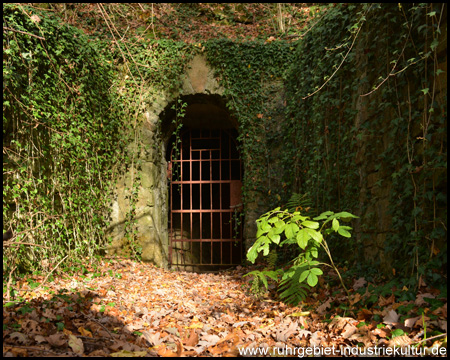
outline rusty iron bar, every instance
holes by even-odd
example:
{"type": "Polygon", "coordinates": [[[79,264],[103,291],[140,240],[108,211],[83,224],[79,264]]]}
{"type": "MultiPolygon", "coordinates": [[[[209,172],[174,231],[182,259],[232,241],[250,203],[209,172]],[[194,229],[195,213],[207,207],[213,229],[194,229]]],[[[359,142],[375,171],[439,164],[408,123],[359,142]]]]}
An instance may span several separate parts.
{"type": "Polygon", "coordinates": [[[170,232],[169,261],[172,265],[193,266],[204,265],[235,265],[239,263],[233,260],[233,243],[239,241],[239,253],[242,257],[242,226],[240,226],[239,237],[233,239],[233,228],[234,224],[233,213],[235,209],[236,198],[240,198],[240,190],[241,182],[233,179],[233,160],[239,160],[239,179],[242,179],[242,165],[239,158],[233,159],[231,150],[233,143],[230,134],[226,133],[228,154],[222,154],[224,131],[218,131],[218,136],[213,136],[211,130],[200,130],[199,137],[193,137],[193,130],[186,132],[182,140],[179,159],[173,159],[173,149],[171,156],[172,168],[179,164],[180,174],[180,180],[173,179],[173,172],[170,187],[170,195],[171,199],[170,210],[170,232]],[[195,264],[190,261],[186,262],[185,254],[183,243],[189,243],[189,251],[193,253],[194,243],[199,243],[199,264],[195,264]],[[225,184],[229,184],[229,193],[230,197],[229,208],[223,208],[223,191],[225,184]],[[180,235],[178,240],[174,227],[174,214],[179,214],[180,224],[180,235]],[[179,209],[174,209],[174,188],[177,184],[179,188],[179,209]],[[194,214],[199,214],[199,233],[196,239],[194,232],[194,214]],[[209,263],[203,263],[204,257],[203,252],[205,248],[201,245],[209,243],[209,258],[209,263]],[[198,209],[194,209],[194,184],[198,184],[198,209]],[[193,162],[198,162],[199,180],[193,180],[193,162]],[[228,161],[228,178],[223,180],[222,164],[224,161],[228,161]],[[218,184],[219,195],[218,204],[214,202],[213,184],[218,184]],[[215,242],[220,244],[219,256],[220,260],[215,263],[213,253],[218,250],[214,246],[215,242]],[[213,160],[218,162],[219,169],[218,180],[212,180],[217,177],[213,172],[213,160]],[[181,245],[181,251],[176,251],[176,264],[173,263],[174,247],[177,243],[181,245]],[[224,248],[225,243],[229,243],[229,260],[224,258],[225,253],[224,248]],[[183,141],[185,142],[189,136],[189,154],[185,153],[183,141]],[[227,224],[230,238],[224,240],[224,228],[227,224]],[[193,140],[204,140],[196,144],[205,144],[194,150],[193,140]],[[185,229],[185,219],[184,214],[188,214],[189,230],[185,229]],[[215,232],[214,227],[217,222],[216,212],[219,216],[219,225],[218,232],[215,232]],[[224,225],[224,213],[229,214],[229,223],[224,225]],[[207,236],[207,214],[209,214],[209,236],[207,236]],[[211,145],[214,141],[219,147],[209,148],[205,145],[211,145]],[[213,152],[218,150],[219,158],[214,158],[213,152]],[[198,153],[198,159],[193,159],[194,151],[198,153]],[[185,195],[189,196],[188,204],[185,204],[185,195]],[[206,200],[209,194],[209,208],[206,200]],[[190,173],[186,177],[185,171],[190,173]],[[239,188],[239,195],[235,190],[239,188]],[[188,162],[188,167],[183,165],[188,162]],[[218,233],[219,239],[215,238],[218,233]],[[182,259],[178,258],[181,253],[182,259]]]}

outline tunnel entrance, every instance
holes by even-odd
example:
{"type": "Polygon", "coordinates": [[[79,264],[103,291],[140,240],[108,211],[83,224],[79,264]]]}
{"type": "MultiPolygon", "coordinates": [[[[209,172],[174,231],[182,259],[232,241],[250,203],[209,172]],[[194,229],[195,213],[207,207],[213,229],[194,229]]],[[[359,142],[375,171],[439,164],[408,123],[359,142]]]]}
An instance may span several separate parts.
{"type": "Polygon", "coordinates": [[[187,128],[183,127],[180,142],[171,148],[168,166],[169,188],[169,262],[172,268],[189,271],[211,271],[223,269],[240,264],[243,256],[242,233],[242,223],[240,213],[242,209],[241,193],[242,181],[242,166],[236,144],[236,133],[235,129],[187,128]]]}

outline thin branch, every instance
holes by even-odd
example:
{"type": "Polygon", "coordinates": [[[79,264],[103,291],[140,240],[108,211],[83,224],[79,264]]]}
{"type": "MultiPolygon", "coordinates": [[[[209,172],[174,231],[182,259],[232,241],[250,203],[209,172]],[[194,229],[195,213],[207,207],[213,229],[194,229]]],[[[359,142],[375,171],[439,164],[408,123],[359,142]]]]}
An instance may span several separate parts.
{"type": "Polygon", "coordinates": [[[27,35],[34,37],[35,37],[42,40],[47,40],[43,37],[42,37],[26,32],[18,30],[13,29],[8,27],[3,26],[3,30],[11,31],[27,35]]]}
{"type": "MultiPolygon", "coordinates": [[[[68,256],[67,254],[52,270],[48,273],[42,282],[39,286],[31,290],[35,291],[43,287],[46,282],[48,278],[58,267],[68,256]]],[[[18,291],[30,291],[30,290],[26,290],[16,289],[18,291]]]]}
{"type": "Polygon", "coordinates": [[[419,341],[414,342],[413,344],[417,344],[428,341],[433,339],[440,338],[445,336],[446,338],[447,334],[448,333],[443,333],[445,334],[440,334],[435,336],[424,339],[423,339],[419,341]]]}
{"type": "Polygon", "coordinates": [[[20,242],[4,242],[3,245],[3,247],[10,247],[18,245],[27,245],[31,246],[40,247],[46,249],[52,249],[49,247],[37,244],[32,243],[20,242]]]}
{"type": "MultiPolygon", "coordinates": [[[[312,96],[317,93],[332,79],[342,66],[349,54],[353,48],[355,43],[363,24],[361,24],[356,34],[350,47],[339,66],[338,67],[333,73],[317,90],[310,94],[305,97],[301,98],[304,100],[312,96]]],[[[365,12],[367,13],[370,9],[370,8],[365,12]]]]}
{"type": "Polygon", "coordinates": [[[349,54],[353,48],[354,44],[362,27],[362,25],[358,30],[352,43],[350,47],[339,66],[338,67],[333,73],[317,90],[310,94],[305,97],[301,98],[304,100],[312,96],[317,93],[332,79],[342,66],[349,54]]]}
{"type": "Polygon", "coordinates": [[[328,11],[324,11],[324,12],[316,22],[306,31],[300,35],[298,36],[301,38],[302,38],[316,25],[320,22],[326,13],[328,11]]]}
{"type": "MultiPolygon", "coordinates": [[[[404,68],[395,73],[394,72],[398,63],[403,55],[407,45],[409,36],[407,36],[401,52],[398,58],[395,62],[390,72],[382,82],[371,91],[365,94],[360,95],[361,97],[370,95],[371,94],[380,88],[389,78],[389,77],[394,76],[404,71],[410,66],[423,59],[420,59],[417,61],[408,65],[404,68]]],[[[411,32],[411,28],[409,28],[409,33],[411,32]]]]}

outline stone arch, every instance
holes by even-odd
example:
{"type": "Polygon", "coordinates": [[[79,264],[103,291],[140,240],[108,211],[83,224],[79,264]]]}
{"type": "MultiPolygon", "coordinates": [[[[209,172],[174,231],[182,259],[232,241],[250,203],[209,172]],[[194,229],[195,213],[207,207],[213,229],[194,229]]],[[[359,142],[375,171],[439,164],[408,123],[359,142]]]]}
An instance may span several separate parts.
{"type": "Polygon", "coordinates": [[[180,138],[184,153],[191,151],[189,144],[191,138],[193,142],[202,142],[202,146],[206,146],[205,150],[192,152],[198,155],[198,160],[183,162],[183,169],[189,168],[201,167],[204,175],[203,165],[210,166],[211,176],[204,177],[199,169],[195,179],[194,171],[185,178],[186,171],[184,172],[182,190],[172,182],[173,178],[168,174],[167,184],[168,190],[168,207],[164,209],[164,217],[167,211],[169,235],[169,262],[178,269],[201,271],[215,270],[241,263],[243,255],[242,231],[240,223],[235,222],[234,212],[239,210],[240,196],[242,184],[243,168],[237,147],[238,126],[237,121],[227,109],[225,100],[221,95],[194,94],[182,96],[168,105],[161,115],[161,131],[166,147],[165,162],[171,160],[172,150],[177,144],[174,132],[176,125],[173,120],[177,116],[173,106],[182,103],[187,104],[182,122],[180,138]],[[174,202],[187,194],[191,204],[188,208],[173,208],[174,202]],[[215,193],[207,201],[208,205],[201,210],[199,204],[205,201],[205,188],[215,193]],[[217,150],[208,150],[209,146],[215,147],[226,142],[231,152],[217,150]],[[202,160],[205,153],[212,155],[210,160],[202,160]],[[229,165],[230,169],[227,176],[223,167],[229,165]],[[189,182],[202,180],[202,184],[193,184],[189,182]],[[183,253],[182,259],[175,254],[174,247],[178,254],[183,253]],[[233,160],[225,160],[233,152],[233,160]],[[231,224],[241,228],[238,232],[231,224]],[[196,265],[184,265],[192,262],[196,265]],[[211,140],[200,140],[205,137],[211,140]],[[179,211],[187,211],[180,215],[179,211]],[[175,241],[175,238],[185,240],[175,241]],[[207,209],[212,209],[209,214],[207,209]]]}
{"type": "Polygon", "coordinates": [[[172,122],[175,112],[171,109],[174,102],[180,99],[188,104],[184,125],[191,127],[199,126],[237,128],[237,120],[232,117],[226,108],[226,102],[222,95],[224,90],[219,84],[214,75],[214,70],[208,66],[204,55],[197,55],[191,60],[183,77],[183,85],[178,93],[161,92],[146,101],[144,107],[143,115],[136,129],[136,140],[128,146],[128,150],[134,157],[134,163],[140,163],[139,167],[132,167],[118,182],[115,195],[112,200],[111,217],[111,224],[106,233],[112,238],[112,244],[108,250],[109,253],[120,253],[126,240],[125,227],[127,215],[131,206],[129,199],[134,179],[139,175],[140,181],[135,209],[135,228],[137,232],[136,239],[142,247],[142,259],[161,267],[168,267],[168,231],[167,216],[168,212],[167,203],[168,198],[167,187],[167,169],[166,150],[173,129],[172,122]]]}

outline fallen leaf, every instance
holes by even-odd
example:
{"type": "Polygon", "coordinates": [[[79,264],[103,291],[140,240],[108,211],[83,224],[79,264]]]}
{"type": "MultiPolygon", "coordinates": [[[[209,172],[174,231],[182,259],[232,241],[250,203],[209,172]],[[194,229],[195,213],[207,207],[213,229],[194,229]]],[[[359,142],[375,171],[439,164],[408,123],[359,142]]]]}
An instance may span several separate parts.
{"type": "Polygon", "coordinates": [[[316,310],[318,314],[323,315],[326,311],[326,309],[331,307],[331,303],[333,299],[334,298],[329,298],[326,302],[319,306],[316,310]]]}
{"type": "Polygon", "coordinates": [[[405,318],[404,325],[409,328],[413,328],[415,326],[416,322],[422,318],[421,316],[419,316],[415,317],[406,319],[405,318]]]}
{"type": "Polygon", "coordinates": [[[382,338],[390,337],[391,335],[391,330],[388,328],[377,328],[373,330],[372,331],[373,334],[378,336],[382,338]]]}
{"type": "Polygon", "coordinates": [[[357,315],[358,320],[361,320],[366,321],[372,318],[373,314],[372,311],[363,308],[363,309],[360,310],[357,315]]]}
{"type": "Polygon", "coordinates": [[[345,339],[347,339],[351,336],[357,331],[357,327],[349,323],[344,327],[342,334],[341,332],[341,336],[345,339]]]}
{"type": "Polygon", "coordinates": [[[447,320],[443,320],[442,319],[438,320],[438,325],[440,329],[446,332],[447,332],[447,320]]]}
{"type": "Polygon", "coordinates": [[[352,318],[348,317],[343,317],[337,316],[332,319],[332,321],[328,324],[328,328],[331,330],[342,330],[348,323],[352,324],[357,321],[356,320],[352,318]]]}
{"type": "Polygon", "coordinates": [[[69,339],[68,344],[76,354],[81,355],[83,355],[84,351],[84,345],[81,339],[80,339],[73,335],[69,335],[69,339]]]}
{"type": "Polygon", "coordinates": [[[78,330],[82,336],[91,337],[91,338],[93,337],[91,332],[82,327],[79,327],[78,330]]]}
{"type": "Polygon", "coordinates": [[[429,293],[425,293],[417,295],[415,302],[415,305],[420,306],[426,304],[428,304],[429,303],[425,301],[424,298],[429,298],[434,299],[435,297],[435,296],[429,293]]]}
{"type": "Polygon", "coordinates": [[[186,340],[185,345],[188,346],[193,346],[197,345],[198,341],[198,335],[195,331],[194,329],[191,329],[190,335],[188,339],[186,340]]]}
{"type": "Polygon", "coordinates": [[[142,334],[143,337],[148,341],[151,346],[157,346],[161,344],[162,342],[162,340],[160,338],[160,332],[157,332],[155,333],[151,331],[143,331],[142,334]]]}
{"type": "Polygon", "coordinates": [[[349,299],[350,306],[351,305],[353,305],[361,300],[361,294],[357,293],[356,293],[352,295],[351,295],[349,299]]]}
{"type": "Polygon", "coordinates": [[[393,293],[390,297],[386,298],[380,296],[378,302],[379,306],[383,307],[394,303],[395,301],[395,296],[393,293]]]}
{"type": "Polygon", "coordinates": [[[408,336],[404,335],[402,336],[398,336],[394,338],[389,341],[389,346],[393,347],[397,346],[402,347],[407,346],[412,344],[412,341],[408,336]]]}
{"type": "Polygon", "coordinates": [[[298,338],[301,339],[303,337],[307,338],[307,337],[312,335],[311,331],[306,330],[304,329],[300,329],[298,333],[298,338]]]}
{"type": "Polygon", "coordinates": [[[47,340],[50,345],[58,347],[64,346],[66,344],[67,340],[66,336],[64,334],[60,334],[56,333],[47,337],[47,340]]]}
{"type": "Polygon", "coordinates": [[[121,351],[113,353],[112,353],[108,356],[115,357],[145,357],[148,355],[146,351],[140,351],[134,352],[125,350],[121,350],[121,351]]]}
{"type": "Polygon", "coordinates": [[[353,286],[352,286],[355,291],[364,286],[367,282],[363,277],[360,277],[359,279],[354,282],[353,286]]]}
{"type": "Polygon", "coordinates": [[[206,334],[201,336],[201,340],[197,343],[200,345],[203,345],[209,347],[209,346],[213,346],[219,342],[221,338],[216,335],[210,334],[206,334]]]}
{"type": "Polygon", "coordinates": [[[320,346],[321,344],[321,337],[322,339],[321,332],[319,331],[317,331],[313,333],[310,338],[310,345],[313,346],[320,346]]]}
{"type": "Polygon", "coordinates": [[[28,339],[27,336],[19,332],[14,332],[10,334],[10,338],[13,339],[17,340],[18,342],[22,344],[26,344],[28,343],[28,339]]]}
{"type": "Polygon", "coordinates": [[[394,323],[398,323],[399,316],[394,310],[390,310],[387,315],[383,318],[383,322],[384,324],[393,325],[394,323]]]}

